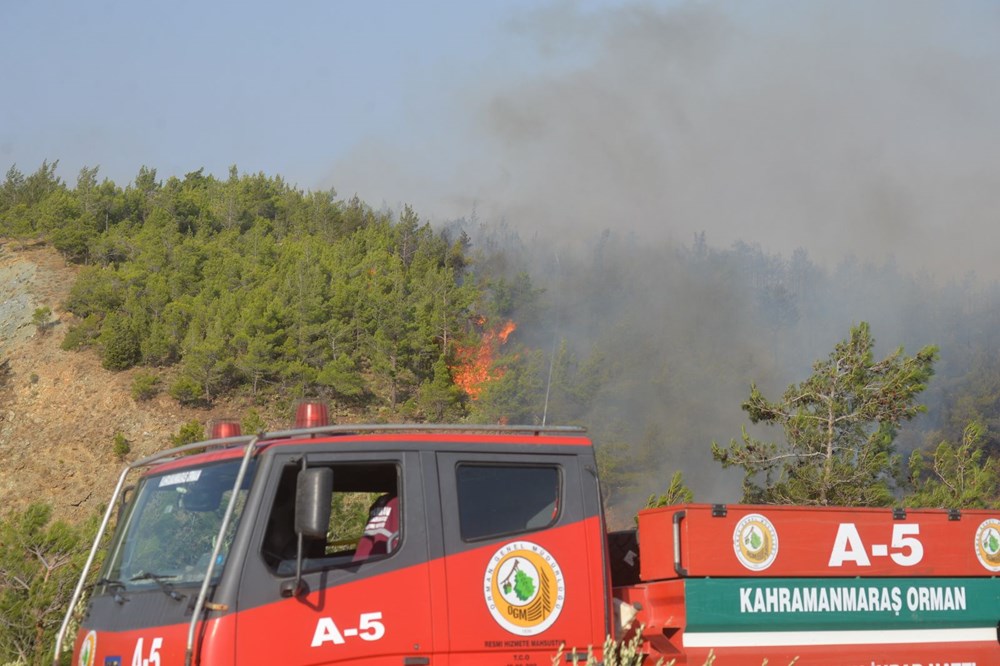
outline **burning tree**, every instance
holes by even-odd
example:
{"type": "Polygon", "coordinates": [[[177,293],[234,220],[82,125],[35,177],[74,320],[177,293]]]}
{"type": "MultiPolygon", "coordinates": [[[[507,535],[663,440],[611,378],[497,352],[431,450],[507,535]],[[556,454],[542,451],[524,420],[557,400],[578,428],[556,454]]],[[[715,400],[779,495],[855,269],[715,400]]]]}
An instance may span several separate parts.
{"type": "MultiPolygon", "coordinates": [[[[505,372],[505,368],[496,364],[496,358],[501,347],[506,344],[509,337],[517,328],[513,321],[508,320],[497,328],[484,330],[478,345],[458,346],[455,353],[455,363],[451,366],[454,382],[473,400],[478,400],[488,383],[502,378],[505,372]]],[[[478,326],[485,327],[486,321],[480,317],[477,321],[478,326]]]]}
{"type": "Polygon", "coordinates": [[[488,326],[486,320],[480,319],[473,323],[483,331],[477,344],[457,348],[450,370],[455,384],[468,396],[469,421],[475,423],[508,423],[529,424],[538,422],[543,409],[544,387],[544,354],[539,350],[530,350],[510,344],[510,337],[517,327],[512,320],[504,320],[500,325],[488,326]]]}

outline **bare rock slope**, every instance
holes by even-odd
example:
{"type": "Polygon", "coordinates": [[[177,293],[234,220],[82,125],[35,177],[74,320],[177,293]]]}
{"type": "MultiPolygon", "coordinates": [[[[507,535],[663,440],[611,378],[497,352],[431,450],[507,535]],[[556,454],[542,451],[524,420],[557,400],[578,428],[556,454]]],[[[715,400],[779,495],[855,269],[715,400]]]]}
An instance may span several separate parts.
{"type": "Polygon", "coordinates": [[[22,247],[14,243],[0,244],[0,515],[38,500],[51,503],[58,517],[76,521],[102,509],[124,464],[112,452],[114,435],[121,432],[131,444],[130,458],[147,455],[169,446],[169,437],[185,422],[195,419],[205,422],[213,413],[182,408],[165,395],[138,404],[131,396],[131,384],[135,371],[116,373],[102,369],[98,355],[92,351],[68,352],[59,348],[72,317],[62,309],[79,268],[65,263],[55,250],[44,246],[22,247]],[[50,326],[39,332],[31,320],[36,308],[51,308],[50,326]]]}

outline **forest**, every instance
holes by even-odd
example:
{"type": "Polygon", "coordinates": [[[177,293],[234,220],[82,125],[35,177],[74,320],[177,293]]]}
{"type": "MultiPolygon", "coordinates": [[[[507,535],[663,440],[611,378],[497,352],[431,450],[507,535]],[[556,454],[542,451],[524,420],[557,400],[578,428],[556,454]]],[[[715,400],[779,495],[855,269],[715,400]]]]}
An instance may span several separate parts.
{"type": "Polygon", "coordinates": [[[870,325],[876,354],[934,345],[940,351],[919,401],[927,408],[892,435],[898,452],[934,451],[941,442],[960,444],[973,424],[979,448],[992,456],[1000,450],[1000,286],[969,275],[947,281],[899,272],[889,255],[883,265],[863,264],[848,256],[831,271],[812,262],[803,248],[786,259],[746,240],[728,248],[714,248],[702,232],[685,245],[655,244],[609,231],[571,247],[520,236],[509,223],[459,219],[432,226],[406,205],[400,211],[376,210],[355,197],[343,201],[334,190],[308,193],[273,175],[240,173],[234,165],[225,180],[197,171],[160,180],[155,169],[145,167],[124,187],[100,177],[98,167],[82,168],[73,187],[57,176],[58,162],[45,162],[29,175],[12,165],[0,189],[0,237],[50,244],[83,269],[64,308],[75,316],[62,347],[98,355],[110,371],[141,367],[133,392],[140,398],[162,390],[184,404],[206,406],[223,396],[242,396],[265,412],[305,396],[327,399],[367,421],[449,421],[586,425],[602,451],[609,498],[646,495],[664,487],[670,472],[681,470],[700,499],[736,500],[739,483],[712,461],[711,443],[738,437],[747,419],[741,408],[752,384],[773,395],[810,374],[810,367],[861,322],[870,325]]]}
{"type": "MultiPolygon", "coordinates": [[[[73,314],[62,348],[97,356],[112,372],[138,368],[132,394],[140,401],[162,392],[182,404],[204,407],[237,396],[261,415],[285,413],[298,398],[323,398],[359,422],[445,422],[583,425],[597,445],[606,501],[612,513],[628,521],[640,505],[677,499],[943,506],[997,506],[1000,501],[1000,286],[971,274],[956,278],[904,274],[888,256],[877,265],[846,257],[835,267],[820,266],[802,249],[785,258],[749,239],[726,248],[715,247],[703,232],[685,244],[655,243],[609,230],[568,246],[518,232],[513,221],[453,220],[431,224],[410,207],[387,211],[330,191],[304,191],[279,177],[230,169],[225,179],[199,171],[163,178],[146,166],[124,186],[99,177],[98,167],[81,168],[73,185],[62,180],[55,160],[27,174],[12,165],[0,189],[0,237],[24,244],[47,243],[82,270],[63,309],[73,314]],[[797,395],[822,385],[836,398],[836,408],[855,419],[840,435],[847,454],[817,472],[802,461],[776,466],[773,453],[800,454],[819,445],[801,421],[816,412],[797,395]],[[856,476],[874,491],[857,496],[836,495],[828,475],[856,476]],[[890,373],[899,381],[880,385],[876,407],[863,404],[861,388],[890,373]],[[847,359],[856,369],[848,383],[822,384],[847,359]]],[[[47,543],[74,562],[88,527],[51,523],[43,506],[0,519],[0,569],[47,543]]],[[[38,590],[33,602],[5,583],[0,614],[51,604],[55,592],[38,590]]],[[[0,661],[23,654],[5,638],[0,641],[0,661]]],[[[45,326],[49,312],[38,312],[38,325],[45,326]]]]}

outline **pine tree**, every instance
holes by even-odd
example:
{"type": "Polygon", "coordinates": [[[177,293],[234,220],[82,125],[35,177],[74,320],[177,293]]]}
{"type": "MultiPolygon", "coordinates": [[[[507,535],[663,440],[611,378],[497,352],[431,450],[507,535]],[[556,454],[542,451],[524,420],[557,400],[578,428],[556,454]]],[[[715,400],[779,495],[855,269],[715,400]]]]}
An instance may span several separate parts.
{"type": "Polygon", "coordinates": [[[91,520],[79,526],[71,526],[61,521],[52,521],[52,508],[44,504],[32,504],[21,512],[14,512],[0,522],[0,663],[37,664],[50,663],[55,635],[67,607],[86,555],[90,537],[97,525],[91,520]]]}
{"type": "Polygon", "coordinates": [[[922,451],[914,451],[909,460],[909,477],[912,488],[904,500],[907,506],[942,508],[1000,508],[1000,463],[994,458],[988,456],[984,447],[985,427],[981,422],[972,422],[964,429],[962,443],[957,446],[947,441],[941,442],[934,451],[929,466],[922,451]]]}
{"type": "Polygon", "coordinates": [[[915,400],[933,374],[933,363],[937,356],[937,347],[928,346],[908,358],[901,347],[881,361],[875,361],[872,352],[874,344],[867,322],[851,329],[850,338],[837,344],[830,357],[813,365],[814,374],[803,383],[790,386],[779,401],[767,400],[754,384],[749,399],[741,406],[752,422],[778,426],[784,430],[785,442],[766,442],[753,437],[744,429],[741,441],[732,440],[728,449],[712,444],[713,457],[724,465],[744,468],[744,502],[834,505],[885,505],[891,503],[893,486],[900,462],[892,443],[900,425],[926,409],[915,400]]]}
{"type": "Polygon", "coordinates": [[[103,346],[102,357],[102,366],[110,370],[125,370],[135,365],[141,358],[141,352],[140,339],[135,327],[126,316],[113,312],[106,317],[99,340],[103,346]]]}

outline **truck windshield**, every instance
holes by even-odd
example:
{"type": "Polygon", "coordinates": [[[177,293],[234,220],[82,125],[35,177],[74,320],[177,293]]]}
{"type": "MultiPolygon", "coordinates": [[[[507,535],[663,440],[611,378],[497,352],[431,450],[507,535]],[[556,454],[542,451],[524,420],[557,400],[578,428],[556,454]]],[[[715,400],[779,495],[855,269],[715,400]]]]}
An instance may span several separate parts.
{"type": "MultiPolygon", "coordinates": [[[[138,486],[135,498],[124,514],[115,535],[112,549],[98,583],[111,591],[148,589],[159,587],[169,591],[175,586],[198,585],[203,581],[227,505],[230,499],[241,461],[237,459],[198,467],[178,469],[145,477],[138,486]]],[[[232,520],[228,528],[214,573],[213,581],[221,575],[226,557],[238,524],[255,467],[252,461],[237,496],[232,520]]]]}

